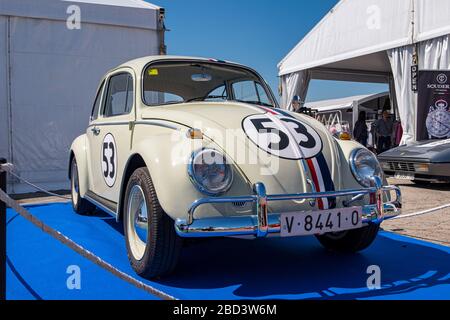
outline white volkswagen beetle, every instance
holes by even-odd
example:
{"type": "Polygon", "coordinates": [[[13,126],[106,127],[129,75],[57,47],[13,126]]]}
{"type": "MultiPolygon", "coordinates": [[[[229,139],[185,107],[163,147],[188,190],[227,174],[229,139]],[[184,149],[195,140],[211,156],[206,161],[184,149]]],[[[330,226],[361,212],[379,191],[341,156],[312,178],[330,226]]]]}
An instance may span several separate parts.
{"type": "Polygon", "coordinates": [[[399,214],[400,192],[398,188],[387,185],[376,157],[357,143],[334,139],[323,125],[311,117],[281,110],[267,84],[255,71],[242,65],[210,59],[162,56],[153,56],[130,61],[107,73],[100,83],[87,132],[77,138],[71,146],[69,176],[71,180],[73,209],[80,214],[87,214],[99,207],[123,222],[129,260],[137,274],[149,278],[168,274],[175,268],[181,248],[181,238],[210,237],[283,237],[315,235],[326,248],[341,251],[359,251],[369,246],[375,240],[381,221],[399,214]]]}

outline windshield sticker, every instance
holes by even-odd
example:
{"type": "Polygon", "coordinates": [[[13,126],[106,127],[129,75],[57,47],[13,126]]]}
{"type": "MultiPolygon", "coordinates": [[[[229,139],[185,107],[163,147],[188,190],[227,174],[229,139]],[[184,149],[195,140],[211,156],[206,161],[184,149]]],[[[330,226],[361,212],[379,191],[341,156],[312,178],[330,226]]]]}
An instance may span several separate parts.
{"type": "Polygon", "coordinates": [[[158,76],[159,74],[159,70],[157,69],[149,69],[148,72],[149,76],[158,76]]]}

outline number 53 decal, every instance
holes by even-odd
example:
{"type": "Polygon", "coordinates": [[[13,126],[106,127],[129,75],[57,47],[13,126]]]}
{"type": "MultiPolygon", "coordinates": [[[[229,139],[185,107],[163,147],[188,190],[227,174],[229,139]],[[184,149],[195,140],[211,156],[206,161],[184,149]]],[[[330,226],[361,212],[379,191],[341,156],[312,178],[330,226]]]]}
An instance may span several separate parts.
{"type": "Polygon", "coordinates": [[[255,115],[245,118],[242,124],[243,129],[249,139],[261,149],[268,153],[285,159],[298,160],[303,158],[307,159],[315,157],[322,149],[322,141],[318,133],[310,126],[293,118],[269,116],[267,115],[255,115]]]}
{"type": "Polygon", "coordinates": [[[102,172],[105,182],[109,187],[113,187],[117,176],[117,161],[116,144],[114,138],[111,134],[107,134],[104,139],[102,145],[102,172]]]}

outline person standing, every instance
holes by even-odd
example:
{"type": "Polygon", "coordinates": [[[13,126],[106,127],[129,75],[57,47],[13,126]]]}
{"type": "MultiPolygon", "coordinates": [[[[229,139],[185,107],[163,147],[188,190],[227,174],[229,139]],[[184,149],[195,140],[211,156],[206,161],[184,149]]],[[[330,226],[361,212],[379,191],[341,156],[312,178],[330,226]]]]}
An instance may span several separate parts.
{"type": "Polygon", "coordinates": [[[296,95],[295,97],[294,95],[292,102],[291,107],[292,105],[292,111],[297,112],[295,113],[299,113],[301,110],[301,104],[300,97],[296,95]]]}
{"type": "Polygon", "coordinates": [[[359,114],[358,119],[356,123],[353,131],[353,135],[356,141],[363,145],[365,147],[367,147],[368,132],[368,128],[366,122],[366,112],[362,110],[359,114]]]}
{"type": "Polygon", "coordinates": [[[393,127],[394,125],[392,120],[388,111],[383,111],[382,118],[377,121],[375,126],[376,132],[378,138],[377,149],[378,153],[383,153],[391,148],[391,144],[393,132],[393,127]]]}

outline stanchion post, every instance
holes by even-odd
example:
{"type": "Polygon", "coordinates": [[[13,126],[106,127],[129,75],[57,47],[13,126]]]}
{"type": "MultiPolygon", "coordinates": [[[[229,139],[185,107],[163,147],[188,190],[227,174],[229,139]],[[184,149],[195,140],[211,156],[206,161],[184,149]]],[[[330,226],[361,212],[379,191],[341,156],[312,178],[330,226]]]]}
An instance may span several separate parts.
{"type": "MultiPolygon", "coordinates": [[[[6,204],[0,200],[0,300],[6,300],[6,204]]],[[[0,171],[0,189],[6,192],[7,186],[7,175],[6,171],[0,171]]],[[[0,158],[0,165],[7,162],[5,158],[0,158]]]]}

